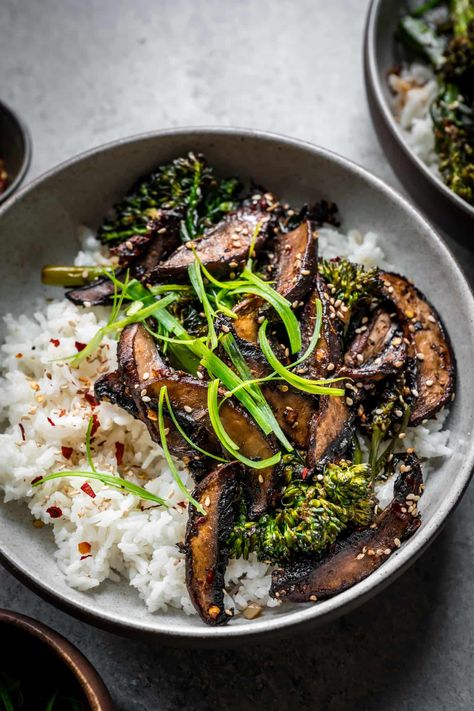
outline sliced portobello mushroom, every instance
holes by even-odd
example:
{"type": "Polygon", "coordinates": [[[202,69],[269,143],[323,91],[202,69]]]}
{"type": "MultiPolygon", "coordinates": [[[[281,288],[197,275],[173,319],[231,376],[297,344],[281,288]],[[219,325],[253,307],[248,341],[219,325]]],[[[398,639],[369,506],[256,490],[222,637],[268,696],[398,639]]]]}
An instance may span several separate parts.
{"type": "MultiPolygon", "coordinates": [[[[166,371],[146,386],[146,395],[153,400],[158,399],[161,388],[166,385],[172,407],[176,412],[184,411],[207,431],[209,438],[209,445],[218,448],[220,443],[213,430],[208,411],[207,384],[187,374],[176,371],[166,371]]],[[[220,406],[219,414],[224,428],[233,441],[239,446],[239,452],[250,459],[265,459],[273,456],[277,450],[275,443],[264,435],[247,412],[229,399],[220,406]]],[[[265,512],[271,502],[279,483],[279,465],[262,469],[248,469],[245,479],[245,486],[248,492],[250,517],[256,517],[265,512]]],[[[228,452],[222,452],[228,457],[228,452]]]]}
{"type": "Polygon", "coordinates": [[[309,220],[305,220],[295,229],[288,233],[283,232],[278,235],[276,251],[277,269],[275,289],[292,303],[301,301],[310,289],[317,269],[318,243],[318,234],[313,230],[309,220]]]}
{"type": "Polygon", "coordinates": [[[392,318],[389,312],[382,308],[377,309],[367,324],[363,324],[360,328],[366,329],[356,333],[344,356],[344,363],[339,371],[339,375],[346,375],[354,380],[379,380],[388,376],[397,374],[405,366],[407,358],[407,349],[403,338],[403,334],[398,325],[392,318]]]}
{"type": "Polygon", "coordinates": [[[217,276],[225,276],[232,272],[241,270],[248,259],[252,244],[256,253],[264,245],[274,225],[274,216],[259,203],[245,205],[228,215],[214,227],[209,230],[203,238],[182,245],[167,259],[157,266],[154,274],[155,278],[163,279],[186,277],[188,266],[194,262],[195,257],[191,247],[194,246],[196,255],[208,270],[217,276]]]}
{"type": "Polygon", "coordinates": [[[309,467],[321,470],[329,463],[339,459],[351,449],[354,430],[354,413],[344,397],[328,396],[322,396],[320,400],[318,412],[313,416],[307,457],[307,462],[309,467]]]}
{"type": "Polygon", "coordinates": [[[258,344],[258,337],[260,310],[264,307],[265,303],[259,296],[249,296],[237,304],[232,310],[237,314],[237,318],[233,320],[233,327],[236,334],[243,340],[256,345],[258,344]]]}
{"type": "Polygon", "coordinates": [[[125,410],[134,417],[138,418],[139,412],[134,399],[126,383],[124,376],[117,370],[103,375],[94,383],[94,392],[97,399],[107,401],[119,406],[125,410]]]}
{"type": "Polygon", "coordinates": [[[397,312],[397,316],[402,326],[408,345],[408,356],[416,361],[416,395],[411,409],[410,424],[416,426],[426,419],[433,417],[440,409],[451,401],[455,388],[455,360],[448,336],[438,314],[416,287],[403,276],[387,272],[380,272],[383,295],[393,303],[397,312]]]}
{"type": "Polygon", "coordinates": [[[241,466],[234,462],[219,466],[200,482],[193,493],[194,497],[206,511],[205,516],[191,504],[189,508],[189,516],[185,540],[186,584],[192,603],[203,621],[210,625],[226,624],[232,615],[224,609],[224,576],[228,561],[227,541],[236,520],[242,475],[241,466]]]}
{"type": "MultiPolygon", "coordinates": [[[[322,277],[318,274],[315,286],[303,314],[302,321],[302,329],[303,350],[306,350],[314,330],[314,324],[316,317],[315,300],[320,299],[322,307],[322,321],[320,337],[312,355],[307,361],[310,377],[317,379],[338,376],[342,361],[342,336],[340,323],[333,305],[329,291],[322,277]]],[[[354,417],[350,406],[344,397],[330,396],[321,396],[319,400],[319,407],[312,419],[310,427],[310,437],[307,455],[308,466],[321,469],[328,463],[343,456],[351,445],[354,426],[354,417]]]]}
{"type": "Polygon", "coordinates": [[[318,274],[315,281],[315,286],[309,297],[301,318],[302,354],[307,349],[314,331],[316,316],[316,300],[320,300],[322,307],[322,322],[320,336],[313,353],[305,362],[309,367],[309,377],[316,379],[332,377],[342,364],[342,336],[341,323],[337,317],[336,310],[331,302],[331,295],[323,278],[318,274]]]}
{"type": "MultiPolygon", "coordinates": [[[[156,218],[148,222],[148,231],[143,235],[137,235],[132,237],[111,250],[119,259],[119,263],[122,268],[116,273],[117,279],[123,279],[128,271],[130,277],[143,281],[151,280],[151,273],[158,263],[177,247],[180,242],[179,235],[180,215],[172,211],[160,210],[156,218]]],[[[114,284],[109,278],[104,277],[84,286],[67,291],[66,296],[69,300],[78,305],[93,306],[109,303],[114,294],[114,284]]]]}
{"type": "Polygon", "coordinates": [[[401,542],[411,536],[419,528],[421,521],[416,502],[422,493],[423,485],[421,468],[418,458],[413,455],[400,455],[397,460],[401,467],[394,486],[394,496],[391,502],[376,518],[374,527],[364,529],[353,533],[333,547],[316,561],[305,561],[296,563],[288,568],[275,570],[272,575],[271,595],[283,601],[304,602],[320,600],[330,597],[346,590],[367,577],[388,559],[391,554],[399,547],[401,542]]]}
{"type": "MultiPolygon", "coordinates": [[[[128,326],[122,331],[117,350],[117,354],[120,376],[126,384],[127,392],[131,393],[137,412],[137,417],[145,423],[152,439],[159,444],[161,443],[156,406],[152,407],[143,397],[149,380],[159,377],[161,373],[167,372],[168,368],[161,357],[153,339],[142,324],[136,323],[128,326]]],[[[204,457],[186,442],[176,429],[171,419],[165,415],[165,427],[169,430],[167,441],[171,453],[178,457],[188,466],[195,477],[199,477],[208,472],[212,462],[211,458],[204,457]]],[[[218,454],[220,449],[205,427],[183,410],[175,413],[181,426],[195,444],[214,454],[218,454]]]]}
{"type": "MultiPolygon", "coordinates": [[[[269,383],[261,383],[261,390],[272,410],[278,423],[286,435],[300,448],[307,448],[309,443],[311,419],[317,410],[317,402],[315,398],[304,394],[285,384],[269,383]]],[[[239,349],[245,360],[253,378],[263,378],[270,374],[272,370],[259,347],[250,342],[239,337],[234,329],[234,321],[225,317],[218,317],[215,324],[217,329],[224,333],[232,333],[239,349]]],[[[223,359],[227,360],[226,354],[222,354],[223,359]]],[[[274,350],[278,352],[278,347],[274,345],[274,350]]]]}

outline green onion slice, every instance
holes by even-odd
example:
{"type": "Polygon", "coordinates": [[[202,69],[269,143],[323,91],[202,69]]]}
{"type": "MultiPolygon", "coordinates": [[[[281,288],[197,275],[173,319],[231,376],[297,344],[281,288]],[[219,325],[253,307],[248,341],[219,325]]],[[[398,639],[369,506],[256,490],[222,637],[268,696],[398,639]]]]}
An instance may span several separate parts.
{"type": "Polygon", "coordinates": [[[120,477],[107,474],[95,471],[69,470],[63,470],[43,477],[31,485],[35,487],[52,480],[65,477],[78,477],[86,479],[95,480],[112,487],[134,495],[141,499],[151,501],[159,505],[167,507],[169,506],[166,501],[150,492],[142,487],[120,477]]]}
{"type": "Polygon", "coordinates": [[[225,430],[219,415],[218,393],[219,385],[219,380],[217,379],[211,382],[208,387],[208,408],[209,414],[214,431],[225,449],[231,454],[233,458],[241,462],[247,467],[255,469],[262,469],[276,465],[281,459],[281,451],[273,456],[266,459],[256,461],[248,458],[238,452],[238,446],[229,436],[225,430]]]}
{"type": "Polygon", "coordinates": [[[259,330],[259,340],[261,349],[271,367],[291,385],[297,389],[313,394],[336,396],[344,396],[345,392],[344,389],[331,387],[326,384],[331,383],[344,379],[338,378],[327,380],[316,380],[306,379],[293,373],[278,360],[271,347],[266,334],[266,330],[268,322],[266,319],[262,324],[259,330]]]}
{"type": "Polygon", "coordinates": [[[193,504],[196,509],[200,511],[204,515],[206,515],[204,508],[194,499],[183,482],[178,471],[174,461],[169,450],[166,436],[163,411],[164,407],[165,396],[167,392],[167,387],[164,386],[160,389],[158,405],[158,422],[161,446],[166,460],[172,475],[176,483],[188,501],[193,504]]]}

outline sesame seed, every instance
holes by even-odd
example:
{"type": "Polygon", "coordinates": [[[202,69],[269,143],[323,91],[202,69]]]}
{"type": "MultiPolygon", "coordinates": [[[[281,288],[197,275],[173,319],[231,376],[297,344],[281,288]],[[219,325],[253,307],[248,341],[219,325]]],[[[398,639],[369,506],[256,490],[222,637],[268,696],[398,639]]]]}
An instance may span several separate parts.
{"type": "Polygon", "coordinates": [[[425,359],[425,356],[421,353],[417,353],[416,356],[417,360],[422,361],[426,360],[425,359]]]}
{"type": "Polygon", "coordinates": [[[403,411],[399,409],[396,409],[394,412],[395,416],[400,417],[404,416],[403,415],[403,411]]]}
{"type": "Polygon", "coordinates": [[[431,379],[427,379],[425,382],[427,387],[431,387],[434,383],[435,382],[431,379]]]}
{"type": "Polygon", "coordinates": [[[302,269],[301,272],[301,274],[305,276],[310,275],[310,273],[311,273],[309,269],[302,269]]]}
{"type": "Polygon", "coordinates": [[[327,365],[326,371],[333,371],[335,368],[335,364],[331,362],[327,365]]]}
{"type": "Polygon", "coordinates": [[[191,407],[188,405],[184,405],[184,408],[183,408],[188,414],[192,412],[193,411],[191,407]]]}
{"type": "Polygon", "coordinates": [[[346,397],[346,403],[348,406],[352,406],[354,403],[353,399],[349,397],[346,397]]]}
{"type": "Polygon", "coordinates": [[[142,397],[142,401],[145,402],[150,402],[151,400],[151,398],[149,396],[145,395],[143,396],[142,397]]]}
{"type": "Polygon", "coordinates": [[[143,381],[144,380],[148,380],[150,376],[150,373],[148,372],[144,372],[142,376],[143,381]]]}
{"type": "Polygon", "coordinates": [[[395,546],[398,548],[401,546],[401,542],[399,538],[394,538],[393,541],[395,546]]]}
{"type": "Polygon", "coordinates": [[[362,560],[365,556],[365,554],[364,553],[360,553],[356,556],[356,560],[362,560]]]}
{"type": "Polygon", "coordinates": [[[392,551],[391,550],[390,548],[385,548],[383,552],[386,555],[390,555],[392,551]]]}
{"type": "Polygon", "coordinates": [[[392,344],[396,346],[401,345],[402,341],[402,338],[398,337],[396,337],[392,339],[392,344]]]}
{"type": "Polygon", "coordinates": [[[210,507],[209,506],[211,502],[210,498],[211,497],[207,496],[204,502],[204,504],[206,507],[210,507]]]}
{"type": "Polygon", "coordinates": [[[230,329],[227,325],[223,325],[221,328],[221,330],[225,333],[229,333],[230,331],[230,329]]]}
{"type": "Polygon", "coordinates": [[[263,474],[259,474],[258,479],[259,483],[263,484],[264,480],[263,476],[261,475],[263,474]]]}
{"type": "Polygon", "coordinates": [[[356,360],[360,363],[363,363],[364,359],[363,355],[360,353],[359,352],[356,356],[356,360]]]}
{"type": "Polygon", "coordinates": [[[436,323],[436,320],[434,316],[430,314],[428,317],[428,320],[433,323],[436,323]]]}
{"type": "Polygon", "coordinates": [[[406,433],[402,432],[398,434],[398,438],[401,439],[407,438],[406,437],[406,433]]]}

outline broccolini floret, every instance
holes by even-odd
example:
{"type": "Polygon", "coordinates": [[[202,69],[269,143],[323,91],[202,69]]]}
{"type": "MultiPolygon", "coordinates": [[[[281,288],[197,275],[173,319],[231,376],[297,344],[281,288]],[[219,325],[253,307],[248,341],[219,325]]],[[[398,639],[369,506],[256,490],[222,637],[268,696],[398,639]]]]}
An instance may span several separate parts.
{"type": "Polygon", "coordinates": [[[349,312],[355,304],[360,300],[364,298],[369,298],[377,293],[380,288],[380,281],[378,275],[377,269],[366,270],[363,266],[353,263],[344,258],[339,258],[330,260],[321,259],[319,263],[319,272],[331,288],[332,297],[336,300],[341,300],[349,312]]]}
{"type": "Polygon", "coordinates": [[[181,157],[160,167],[154,172],[138,181],[130,193],[115,205],[112,216],[105,219],[98,231],[99,238],[105,242],[120,242],[135,234],[146,233],[149,220],[153,218],[159,208],[173,209],[182,215],[181,236],[186,241],[193,238],[237,206],[236,201],[241,187],[239,181],[233,178],[221,180],[216,178],[212,169],[202,156],[190,153],[185,157],[181,157]]]}
{"type": "Polygon", "coordinates": [[[367,464],[352,465],[348,462],[327,465],[324,475],[318,476],[314,482],[294,479],[285,488],[278,508],[261,516],[257,521],[247,521],[245,505],[229,540],[230,556],[247,558],[251,552],[255,552],[259,560],[280,563],[287,561],[296,555],[308,555],[317,553],[334,542],[341,532],[351,524],[358,526],[367,526],[372,520],[375,503],[370,468],[367,464]]]}

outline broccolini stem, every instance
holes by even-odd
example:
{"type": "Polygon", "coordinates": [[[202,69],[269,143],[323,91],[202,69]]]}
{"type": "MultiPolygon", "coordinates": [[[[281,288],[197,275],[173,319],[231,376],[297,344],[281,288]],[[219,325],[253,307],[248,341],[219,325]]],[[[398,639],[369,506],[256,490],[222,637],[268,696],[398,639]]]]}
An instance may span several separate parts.
{"type": "Polygon", "coordinates": [[[437,34],[435,30],[427,23],[418,17],[414,17],[410,15],[407,15],[400,20],[398,31],[398,36],[403,43],[413,51],[430,62],[436,68],[440,67],[443,61],[443,57],[446,44],[445,38],[437,34]]]}
{"type": "Polygon", "coordinates": [[[48,265],[43,267],[41,274],[41,280],[43,284],[54,286],[79,286],[87,284],[104,273],[104,267],[90,266],[56,266],[48,265]]]}

